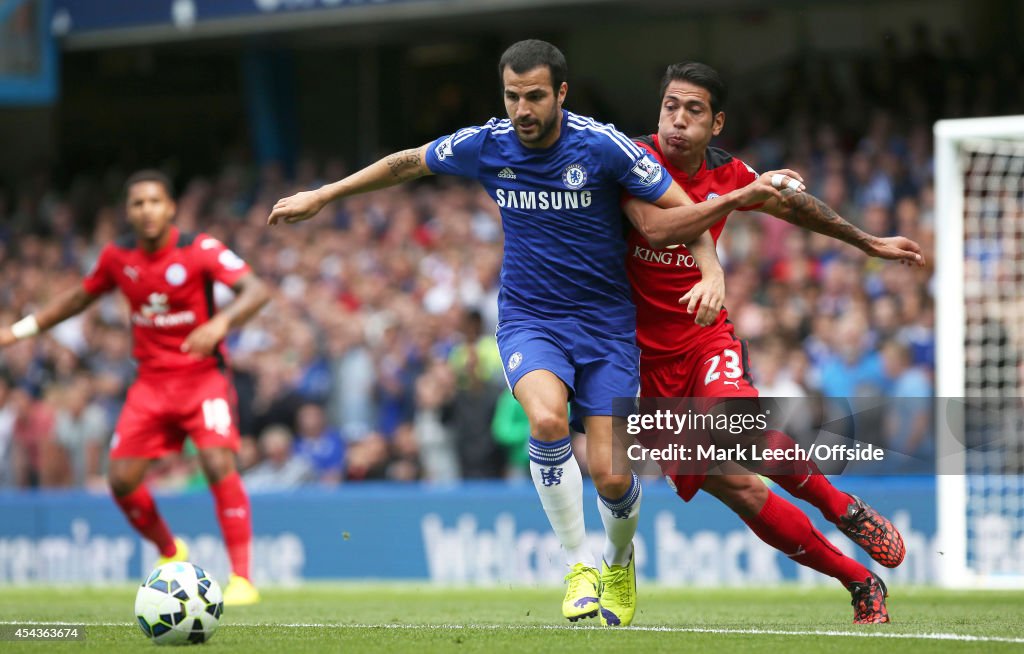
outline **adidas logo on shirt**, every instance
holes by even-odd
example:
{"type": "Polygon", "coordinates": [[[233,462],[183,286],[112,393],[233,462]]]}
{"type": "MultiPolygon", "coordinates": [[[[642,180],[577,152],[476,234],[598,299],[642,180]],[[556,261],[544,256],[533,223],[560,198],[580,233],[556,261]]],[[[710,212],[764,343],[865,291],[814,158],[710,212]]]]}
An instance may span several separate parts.
{"type": "Polygon", "coordinates": [[[497,178],[501,179],[505,179],[514,180],[517,178],[513,170],[507,167],[505,167],[497,174],[497,178]]]}

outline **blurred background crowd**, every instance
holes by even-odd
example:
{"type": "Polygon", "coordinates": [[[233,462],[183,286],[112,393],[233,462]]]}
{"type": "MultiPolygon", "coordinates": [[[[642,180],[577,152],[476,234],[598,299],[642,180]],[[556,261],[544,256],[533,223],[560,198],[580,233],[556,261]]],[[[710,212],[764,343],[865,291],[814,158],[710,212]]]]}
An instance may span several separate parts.
{"type": "MultiPolygon", "coordinates": [[[[527,476],[528,423],[506,388],[493,335],[503,242],[497,206],[474,184],[435,178],[334,204],[317,219],[299,226],[264,226],[275,199],[343,177],[352,166],[341,158],[301,157],[292,175],[276,164],[258,166],[238,149],[226,147],[216,175],[178,177],[178,227],[208,233],[226,242],[275,288],[272,304],[229,340],[243,443],[240,466],[251,491],[384,480],[445,480],[527,476]]],[[[861,61],[796,59],[788,69],[787,82],[764,92],[733,83],[725,133],[715,142],[761,170],[784,166],[801,171],[811,191],[853,223],[876,235],[900,234],[920,242],[930,263],[923,270],[872,260],[850,247],[758,213],[733,214],[719,247],[727,278],[727,306],[739,336],[749,341],[754,379],[763,396],[924,397],[932,394],[935,351],[933,294],[934,194],[931,126],[934,118],[1024,112],[1021,60],[1009,54],[981,70],[973,69],[954,35],[934,44],[927,33],[913,32],[902,48],[894,38],[885,50],[861,61]]],[[[0,487],[104,487],[105,452],[133,370],[125,303],[115,293],[38,339],[23,341],[0,354],[0,487]]],[[[58,184],[45,175],[0,194],[0,323],[8,324],[80,280],[104,245],[125,229],[120,193],[126,170],[116,168],[58,184]]],[[[930,409],[908,410],[887,417],[886,445],[906,454],[929,456],[930,409]]],[[[160,489],[185,491],[204,484],[189,450],[154,467],[151,482],[160,489]]],[[[657,104],[651,100],[649,129],[655,125],[657,104]]],[[[230,301],[230,290],[218,289],[219,302],[230,301]]]]}

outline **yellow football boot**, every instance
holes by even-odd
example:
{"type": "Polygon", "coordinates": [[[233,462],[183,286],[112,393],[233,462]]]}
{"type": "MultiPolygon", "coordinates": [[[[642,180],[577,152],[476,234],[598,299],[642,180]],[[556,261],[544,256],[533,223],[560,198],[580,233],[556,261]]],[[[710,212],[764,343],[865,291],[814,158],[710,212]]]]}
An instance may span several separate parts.
{"type": "Polygon", "coordinates": [[[232,573],[228,583],[223,592],[223,601],[225,606],[242,606],[255,604],[260,601],[260,597],[259,593],[249,580],[245,578],[232,573]]]}
{"type": "Polygon", "coordinates": [[[175,553],[171,556],[167,557],[162,556],[157,559],[155,567],[158,567],[168,563],[177,562],[187,562],[189,553],[188,547],[182,539],[175,537],[174,542],[176,549],[175,553]]]}
{"type": "Polygon", "coordinates": [[[597,569],[578,562],[564,578],[568,585],[562,606],[563,616],[573,623],[580,619],[594,617],[600,608],[598,591],[599,575],[597,569]]]}
{"type": "Polygon", "coordinates": [[[625,566],[614,565],[609,567],[606,563],[602,562],[602,569],[600,579],[601,588],[600,597],[600,614],[601,624],[605,626],[628,626],[632,622],[636,607],[636,591],[635,554],[630,557],[629,563],[625,566]]]}

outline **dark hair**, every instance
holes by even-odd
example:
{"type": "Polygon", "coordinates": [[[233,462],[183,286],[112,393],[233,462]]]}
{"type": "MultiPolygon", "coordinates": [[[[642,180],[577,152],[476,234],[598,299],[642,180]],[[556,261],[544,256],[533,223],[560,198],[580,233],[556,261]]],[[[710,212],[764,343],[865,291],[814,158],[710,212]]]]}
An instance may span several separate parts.
{"type": "Polygon", "coordinates": [[[169,198],[174,199],[173,185],[169,176],[162,172],[156,169],[144,169],[135,172],[126,179],[124,186],[124,191],[126,195],[135,184],[146,182],[154,182],[162,185],[169,198]]]}
{"type": "Polygon", "coordinates": [[[727,87],[716,70],[705,64],[697,62],[683,62],[669,65],[666,70],[661,83],[659,100],[664,98],[666,90],[672,81],[686,81],[705,89],[709,92],[712,112],[716,114],[723,109],[727,99],[727,87]]]}
{"type": "Polygon", "coordinates": [[[510,67],[514,73],[521,74],[541,66],[545,66],[549,69],[553,88],[556,92],[567,77],[567,65],[563,53],[555,46],[545,41],[534,39],[528,39],[516,43],[509,47],[502,55],[498,65],[499,81],[503,81],[503,75],[506,67],[510,67]]]}

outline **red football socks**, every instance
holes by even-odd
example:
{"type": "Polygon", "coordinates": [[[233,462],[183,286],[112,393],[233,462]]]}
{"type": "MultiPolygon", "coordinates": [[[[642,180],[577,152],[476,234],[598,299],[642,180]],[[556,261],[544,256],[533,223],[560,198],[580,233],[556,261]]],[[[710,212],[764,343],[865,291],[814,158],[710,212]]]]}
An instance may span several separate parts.
{"type": "Polygon", "coordinates": [[[233,573],[250,580],[250,566],[252,533],[250,503],[239,474],[235,472],[210,486],[216,505],[216,513],[222,532],[233,573]]]}
{"type": "Polygon", "coordinates": [[[836,548],[813,526],[808,518],[794,505],[774,493],[769,492],[768,499],[757,516],[743,519],[749,528],[763,541],[782,552],[796,562],[839,580],[845,587],[854,582],[862,582],[871,574],[864,566],[843,554],[836,548]]]}
{"type": "MultiPolygon", "coordinates": [[[[813,461],[796,463],[798,468],[804,468],[793,474],[770,474],[766,475],[794,497],[806,501],[819,509],[826,520],[838,525],[841,517],[846,514],[847,508],[852,501],[849,495],[835,488],[813,461]]],[[[784,433],[774,430],[764,432],[770,448],[784,448],[796,446],[794,440],[784,433]]]]}
{"type": "Polygon", "coordinates": [[[161,556],[167,557],[175,555],[176,549],[173,536],[166,523],[160,515],[153,499],[145,485],[139,485],[135,490],[124,496],[114,496],[115,501],[121,509],[132,526],[145,538],[155,544],[159,551],[161,556]]]}
{"type": "Polygon", "coordinates": [[[799,482],[795,480],[801,476],[796,475],[776,478],[770,477],[793,496],[808,502],[820,510],[825,519],[834,524],[838,525],[841,517],[846,514],[847,508],[852,501],[849,495],[835,488],[825,476],[819,473],[812,473],[804,476],[799,482]]]}

